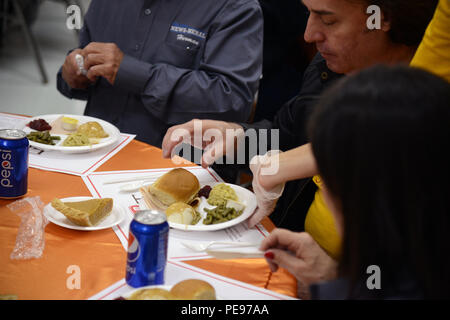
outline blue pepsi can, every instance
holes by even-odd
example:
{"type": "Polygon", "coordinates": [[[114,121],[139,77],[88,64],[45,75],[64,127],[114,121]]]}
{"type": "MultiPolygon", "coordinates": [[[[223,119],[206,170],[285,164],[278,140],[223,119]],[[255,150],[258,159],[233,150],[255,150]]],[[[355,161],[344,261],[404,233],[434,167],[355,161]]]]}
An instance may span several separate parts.
{"type": "Polygon", "coordinates": [[[28,160],[29,142],[24,131],[13,129],[2,129],[0,132],[0,198],[7,199],[12,199],[22,197],[27,193],[28,185],[28,160]]]}
{"type": "Polygon", "coordinates": [[[159,285],[164,284],[164,274],[167,261],[168,240],[169,226],[164,212],[153,210],[143,210],[136,213],[129,229],[129,242],[127,258],[126,275],[126,283],[134,288],[151,285],[159,285]]]}

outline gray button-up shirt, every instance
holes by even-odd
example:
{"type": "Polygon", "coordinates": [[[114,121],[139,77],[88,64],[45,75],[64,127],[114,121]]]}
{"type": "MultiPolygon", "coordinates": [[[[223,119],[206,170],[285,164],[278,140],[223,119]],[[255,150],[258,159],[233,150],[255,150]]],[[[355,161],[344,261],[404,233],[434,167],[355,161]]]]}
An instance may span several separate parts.
{"type": "Polygon", "coordinates": [[[93,0],[85,17],[84,25],[80,33],[80,49],[92,42],[114,42],[125,54],[117,75],[115,83],[111,85],[102,77],[86,90],[71,89],[58,71],[57,86],[60,92],[70,98],[88,100],[85,114],[103,119],[114,124],[123,132],[137,134],[137,139],[159,147],[169,126],[185,122],[195,118],[242,122],[248,120],[262,70],[263,20],[258,0],[93,0]]]}

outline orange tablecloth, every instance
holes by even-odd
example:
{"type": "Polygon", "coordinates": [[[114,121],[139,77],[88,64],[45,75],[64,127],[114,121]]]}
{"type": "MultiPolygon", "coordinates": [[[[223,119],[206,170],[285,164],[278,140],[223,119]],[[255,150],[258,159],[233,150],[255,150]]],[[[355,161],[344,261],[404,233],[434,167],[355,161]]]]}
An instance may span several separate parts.
{"type": "MultiPolygon", "coordinates": [[[[42,258],[27,260],[10,260],[10,255],[14,247],[20,219],[5,206],[14,200],[0,200],[0,295],[7,294],[17,295],[19,299],[86,299],[125,277],[126,252],[112,229],[90,232],[83,232],[66,229],[50,223],[45,228],[45,248],[42,258]],[[79,266],[81,273],[81,289],[68,289],[66,282],[71,275],[69,267],[74,265],[79,266]]],[[[264,259],[250,259],[228,260],[207,259],[203,260],[185,261],[191,265],[231,278],[291,296],[296,296],[296,280],[283,269],[272,275],[264,259]]],[[[29,190],[27,196],[40,196],[43,202],[47,203],[55,197],[61,198],[75,196],[91,196],[88,190],[80,177],[59,173],[49,172],[30,168],[29,173],[29,190]]],[[[166,168],[176,166],[169,160],[163,159],[161,150],[138,141],[133,141],[96,171],[101,171],[166,168]]],[[[273,229],[273,224],[267,218],[263,223],[267,230],[273,229]]]]}

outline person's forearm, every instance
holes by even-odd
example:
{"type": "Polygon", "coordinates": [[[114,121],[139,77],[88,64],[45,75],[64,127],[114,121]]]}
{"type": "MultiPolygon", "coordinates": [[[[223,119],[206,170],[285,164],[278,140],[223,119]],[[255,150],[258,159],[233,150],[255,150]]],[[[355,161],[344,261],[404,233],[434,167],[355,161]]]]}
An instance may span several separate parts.
{"type": "Polygon", "coordinates": [[[277,174],[265,175],[260,175],[260,184],[264,189],[269,190],[282,183],[289,181],[311,177],[318,173],[316,164],[310,144],[306,144],[278,155],[279,163],[279,168],[277,174]]]}
{"type": "Polygon", "coordinates": [[[215,74],[205,69],[193,70],[178,67],[162,63],[153,64],[125,55],[117,75],[115,86],[124,90],[140,95],[142,102],[153,114],[166,118],[169,123],[173,123],[192,120],[194,114],[200,119],[216,118],[219,113],[222,121],[245,121],[249,116],[253,99],[253,93],[256,89],[257,81],[257,75],[252,82],[248,79],[237,80],[232,74],[215,74]],[[174,112],[168,112],[169,106],[174,112]]]}
{"type": "Polygon", "coordinates": [[[68,98],[73,99],[84,100],[88,100],[89,96],[89,93],[88,88],[84,89],[77,89],[71,88],[69,84],[65,81],[62,75],[62,69],[60,69],[57,74],[57,90],[62,94],[68,98]]]}

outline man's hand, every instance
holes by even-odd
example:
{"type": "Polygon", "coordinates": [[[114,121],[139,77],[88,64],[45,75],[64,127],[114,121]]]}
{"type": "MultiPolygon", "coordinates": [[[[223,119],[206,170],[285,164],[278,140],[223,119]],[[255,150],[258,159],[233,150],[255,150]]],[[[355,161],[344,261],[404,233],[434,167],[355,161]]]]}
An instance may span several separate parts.
{"type": "Polygon", "coordinates": [[[77,63],[75,57],[78,54],[82,54],[82,49],[76,49],[69,54],[66,58],[64,63],[62,67],[62,76],[69,86],[74,89],[86,89],[91,82],[86,76],[82,75],[80,71],[77,63]]]}
{"type": "Polygon", "coordinates": [[[202,165],[205,168],[211,165],[219,158],[232,152],[235,154],[236,147],[239,140],[245,138],[243,127],[235,123],[212,120],[202,120],[194,119],[186,123],[169,128],[164,137],[162,145],[163,155],[166,159],[172,157],[173,150],[181,142],[187,143],[197,148],[205,150],[201,159],[202,165]]]}
{"type": "Polygon", "coordinates": [[[88,70],[87,77],[89,80],[93,81],[100,76],[104,77],[110,84],[114,84],[119,68],[123,58],[124,54],[114,43],[105,43],[91,42],[81,52],[85,59],[85,69],[88,70]]]}
{"type": "Polygon", "coordinates": [[[337,278],[337,271],[338,263],[329,256],[317,243],[309,234],[304,232],[298,233],[283,229],[274,229],[268,237],[264,239],[260,247],[260,251],[266,251],[265,256],[272,272],[275,272],[280,266],[286,269],[297,278],[298,281],[307,286],[318,282],[331,280],[337,278]]]}

